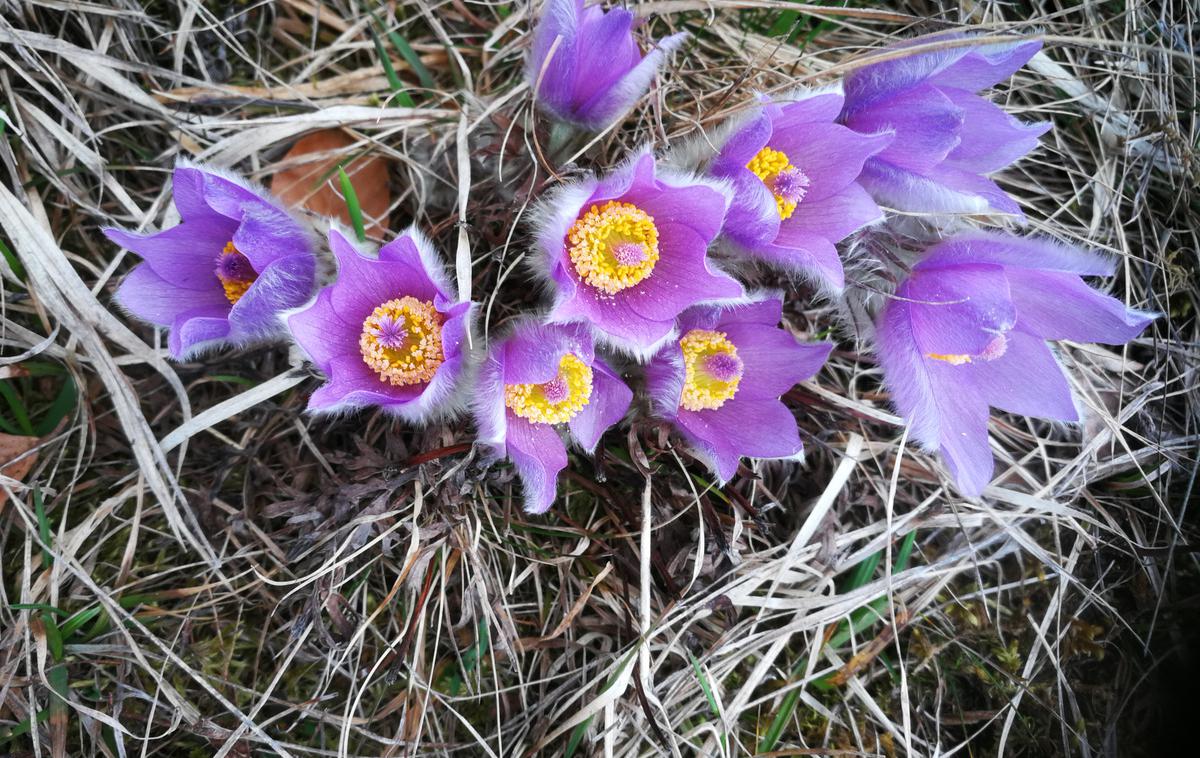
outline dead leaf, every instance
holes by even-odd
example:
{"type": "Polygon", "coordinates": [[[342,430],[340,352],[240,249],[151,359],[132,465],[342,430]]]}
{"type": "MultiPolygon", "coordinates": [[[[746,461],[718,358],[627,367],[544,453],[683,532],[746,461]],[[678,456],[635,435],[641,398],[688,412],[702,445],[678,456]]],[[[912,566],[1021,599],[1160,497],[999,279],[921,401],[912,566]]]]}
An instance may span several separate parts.
{"type": "MultiPolygon", "coordinates": [[[[289,166],[274,174],[271,191],[289,207],[304,207],[316,213],[337,219],[349,227],[351,222],[345,199],[342,195],[337,170],[338,165],[352,155],[356,140],[340,129],[325,129],[308,134],[296,142],[281,161],[289,166]]],[[[391,201],[388,179],[388,162],[380,156],[367,155],[350,161],[345,168],[360,202],[368,235],[382,239],[388,228],[388,211],[391,201]]]]}
{"type": "MultiPolygon", "coordinates": [[[[23,481],[37,461],[37,452],[20,457],[37,446],[41,441],[40,437],[13,435],[0,433],[0,474],[19,481],[23,481]]],[[[7,492],[0,488],[0,507],[7,501],[7,492]]]]}

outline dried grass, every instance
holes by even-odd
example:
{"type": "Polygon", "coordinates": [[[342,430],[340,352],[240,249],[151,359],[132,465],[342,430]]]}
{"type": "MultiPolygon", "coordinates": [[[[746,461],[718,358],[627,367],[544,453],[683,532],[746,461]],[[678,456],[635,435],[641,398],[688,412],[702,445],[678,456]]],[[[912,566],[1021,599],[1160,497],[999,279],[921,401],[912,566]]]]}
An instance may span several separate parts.
{"type": "MultiPolygon", "coordinates": [[[[521,71],[530,9],[524,4],[280,0],[276,3],[5,0],[0,18],[1,228],[23,271],[3,265],[3,365],[42,367],[18,387],[31,414],[49,413],[55,391],[72,381],[74,409],[44,435],[25,482],[0,477],[0,748],[23,755],[565,755],[747,755],[771,744],[775,755],[1134,754],[1149,743],[1132,723],[1164,652],[1190,622],[1174,598],[1196,589],[1194,498],[1200,413],[1197,391],[1197,152],[1194,3],[968,4],[956,9],[914,0],[885,11],[825,8],[762,0],[644,2],[654,33],[687,27],[697,38],[621,129],[601,134],[575,156],[579,167],[612,165],[634,144],[669,145],[738,111],[750,91],[829,81],[889,37],[968,21],[997,34],[1037,30],[1053,43],[1001,94],[1011,111],[1053,115],[1057,129],[1002,181],[1029,203],[1030,229],[1113,251],[1125,261],[1113,289],[1130,304],[1165,314],[1152,331],[1123,350],[1068,344],[1062,353],[1089,412],[1081,431],[1004,415],[992,423],[998,481],[979,502],[959,499],[936,460],[912,447],[885,403],[874,364],[847,338],[817,379],[791,392],[810,454],[804,465],[762,465],[722,490],[653,423],[609,434],[596,461],[576,460],[555,514],[525,517],[509,469],[477,466],[465,422],[412,431],[377,415],[323,421],[302,414],[309,382],[285,349],[247,351],[174,366],[150,331],[113,314],[110,291],[128,265],[97,232],[102,225],[149,226],[173,222],[164,180],[177,155],[218,162],[267,181],[294,138],[320,128],[344,128],[360,151],[392,162],[394,228],[412,218],[453,254],[460,286],[484,303],[489,332],[539,301],[521,272],[527,203],[552,182],[521,71]],[[418,107],[397,105],[370,39],[371,10],[411,44],[437,85],[422,89],[408,60],[392,56],[418,107]],[[765,33],[785,13],[795,13],[796,42],[765,33]]],[[[797,291],[785,315],[798,336],[823,334],[836,324],[836,309],[797,291]]]]}

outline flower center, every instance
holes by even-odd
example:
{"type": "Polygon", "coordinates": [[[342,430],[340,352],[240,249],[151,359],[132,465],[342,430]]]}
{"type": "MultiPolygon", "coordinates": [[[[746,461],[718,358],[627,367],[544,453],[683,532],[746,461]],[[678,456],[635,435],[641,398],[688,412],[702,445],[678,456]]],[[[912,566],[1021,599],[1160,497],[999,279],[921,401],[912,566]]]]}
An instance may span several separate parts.
{"type": "Polygon", "coordinates": [[[509,384],[505,386],[505,405],[520,417],[536,423],[549,424],[565,423],[578,414],[590,401],[593,384],[593,369],[573,354],[567,353],[560,360],[557,375],[549,381],[539,384],[509,384]]]}
{"type": "Polygon", "coordinates": [[[686,410],[693,411],[718,409],[735,396],[743,374],[744,364],[738,356],[736,347],[723,332],[695,329],[688,332],[680,341],[684,361],[685,373],[681,404],[686,410]]]}
{"type": "Polygon", "coordinates": [[[986,361],[996,360],[1004,355],[1007,350],[1007,339],[1004,333],[999,333],[987,344],[982,352],[974,356],[967,354],[949,354],[927,353],[926,357],[935,360],[942,361],[957,366],[971,363],[975,359],[986,361]]]}
{"type": "Polygon", "coordinates": [[[258,277],[258,273],[254,269],[247,257],[238,250],[231,240],[225,246],[216,261],[215,273],[221,284],[227,298],[231,304],[236,304],[245,294],[258,277]]]}
{"type": "Polygon", "coordinates": [[[658,233],[652,217],[632,204],[608,200],[604,205],[594,205],[576,221],[567,234],[570,258],[579,276],[590,285],[608,294],[614,294],[637,284],[649,276],[659,258],[658,233]]]}
{"type": "Polygon", "coordinates": [[[430,381],[444,360],[441,334],[443,318],[430,301],[422,301],[410,296],[390,300],[375,308],[364,321],[359,343],[363,361],[385,381],[396,387],[430,381]]]}
{"type": "Polygon", "coordinates": [[[785,220],[793,214],[798,204],[803,200],[811,183],[809,178],[799,169],[791,164],[787,154],[765,146],[747,163],[747,168],[758,177],[773,194],[781,220],[785,220]]]}

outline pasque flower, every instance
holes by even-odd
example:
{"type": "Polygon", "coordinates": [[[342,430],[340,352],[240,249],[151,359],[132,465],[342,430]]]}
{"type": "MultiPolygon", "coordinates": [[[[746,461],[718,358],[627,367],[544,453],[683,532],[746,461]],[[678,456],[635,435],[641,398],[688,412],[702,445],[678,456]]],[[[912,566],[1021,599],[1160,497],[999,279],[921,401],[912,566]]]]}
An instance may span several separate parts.
{"type": "MultiPolygon", "coordinates": [[[[1021,215],[1019,205],[986,176],[1025,155],[1037,145],[1039,136],[1051,128],[1051,123],[1024,124],[976,93],[1006,79],[1041,49],[1038,39],[992,44],[951,47],[906,56],[863,67],[846,77],[842,121],[855,131],[892,133],[896,137],[884,150],[867,161],[859,181],[881,204],[905,211],[974,213],[992,211],[1021,215]]],[[[953,42],[971,37],[958,32],[925,37],[888,48],[892,53],[917,43],[953,42]]]]}
{"type": "Polygon", "coordinates": [[[305,302],[314,289],[315,261],[308,233],[261,189],[229,173],[181,162],[173,172],[173,200],[183,222],[161,232],[143,235],[114,228],[103,229],[108,239],[144,258],[126,277],[116,293],[117,302],[131,314],[153,324],[170,328],[168,346],[172,356],[181,360],[202,351],[228,344],[245,344],[277,336],[284,332],[279,312],[305,302]]]}
{"type": "Polygon", "coordinates": [[[697,306],[686,311],[679,319],[679,337],[666,344],[646,366],[646,383],[654,414],[670,422],[724,483],[735,475],[741,457],[778,459],[797,457],[803,450],[795,417],[779,398],[797,383],[816,375],[832,348],[829,343],[802,344],[779,326],[783,304],[778,296],[758,295],[741,302],[697,306]]]}
{"type": "Polygon", "coordinates": [[[596,4],[584,9],[584,0],[547,0],[535,29],[532,49],[527,62],[528,81],[540,106],[559,120],[590,130],[603,129],[626,113],[647,89],[666,56],[686,40],[687,33],[675,34],[661,40],[653,50],[643,56],[631,31],[634,15],[623,7],[604,12],[596,4]]]}
{"type": "Polygon", "coordinates": [[[554,289],[554,303],[548,319],[554,322],[585,322],[593,326],[601,337],[636,354],[646,354],[673,330],[675,318],[686,308],[700,301],[741,296],[741,284],[712,267],[707,256],[708,246],[720,230],[728,203],[727,188],[720,183],[657,167],[654,156],[646,150],[605,179],[590,177],[564,186],[541,201],[535,212],[537,255],[533,263],[554,289]]]}
{"type": "Polygon", "coordinates": [[[712,175],[730,180],[735,190],[723,234],[749,255],[809,276],[830,288],[840,291],[845,280],[835,244],[851,233],[883,217],[880,208],[856,181],[865,160],[883,150],[892,140],[892,134],[862,135],[834,122],[844,103],[840,91],[809,92],[798,92],[775,103],[763,97],[760,105],[731,131],[708,168],[712,175]]]}
{"type": "Polygon", "coordinates": [[[474,406],[479,442],[492,458],[510,458],[524,485],[525,509],[533,514],[547,511],[555,499],[557,475],[568,464],[564,436],[591,454],[604,431],[622,419],[632,401],[632,392],[606,363],[596,356],[590,332],[580,324],[554,325],[527,318],[517,323],[508,336],[492,345],[482,367],[475,393],[474,406]]]}
{"type": "Polygon", "coordinates": [[[950,238],[929,249],[878,316],[876,351],[895,405],[910,425],[912,436],[930,451],[940,451],[961,492],[971,497],[980,494],[991,477],[993,462],[987,439],[988,406],[1018,414],[1075,422],[1079,416],[1065,375],[1046,341],[1062,339],[1117,344],[1133,339],[1154,319],[1154,315],[1129,309],[1119,301],[1087,286],[1080,276],[1113,274],[1114,262],[1105,256],[1041,239],[977,233],[950,238]]]}
{"type": "Polygon", "coordinates": [[[413,226],[370,257],[359,251],[336,227],[329,232],[329,243],[338,265],[337,280],[320,291],[311,304],[290,314],[286,320],[296,341],[329,380],[310,397],[309,410],[334,411],[377,405],[406,420],[416,422],[454,409],[461,394],[462,378],[467,362],[466,341],[473,313],[473,303],[461,300],[431,242],[413,226]]]}

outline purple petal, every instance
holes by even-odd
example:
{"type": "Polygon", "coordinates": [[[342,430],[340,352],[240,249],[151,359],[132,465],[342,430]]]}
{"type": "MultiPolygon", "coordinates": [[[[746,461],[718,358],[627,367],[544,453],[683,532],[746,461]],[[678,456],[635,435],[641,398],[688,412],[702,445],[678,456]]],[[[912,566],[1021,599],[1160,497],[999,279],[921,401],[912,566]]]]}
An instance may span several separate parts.
{"type": "Polygon", "coordinates": [[[138,265],[127,275],[115,295],[120,305],[138,318],[160,326],[169,326],[183,313],[199,308],[221,308],[224,316],[228,314],[230,305],[219,285],[205,290],[185,289],[166,281],[159,276],[145,262],[138,265]]]}
{"type": "Polygon", "coordinates": [[[959,366],[939,366],[935,370],[948,376],[943,385],[949,388],[958,385],[977,393],[992,407],[1018,414],[1073,422],[1079,419],[1067,380],[1061,367],[1044,341],[1037,337],[1015,331],[1006,336],[1007,348],[1002,357],[989,361],[977,361],[959,366]]]}
{"type": "Polygon", "coordinates": [[[712,187],[695,181],[692,177],[677,177],[663,172],[652,187],[637,180],[621,199],[638,207],[653,217],[655,225],[660,228],[664,225],[680,225],[688,227],[701,237],[706,246],[719,233],[723,224],[728,201],[726,196],[712,187]],[[677,180],[679,184],[668,184],[672,180],[677,180]]]}
{"type": "Polygon", "coordinates": [[[837,292],[844,288],[844,274],[840,258],[833,243],[819,234],[807,232],[795,226],[782,226],[776,244],[754,250],[755,256],[775,265],[800,273],[837,292]]]}
{"type": "Polygon", "coordinates": [[[972,183],[963,172],[948,177],[956,186],[949,186],[938,179],[911,172],[874,159],[868,159],[857,181],[882,205],[902,211],[918,213],[959,213],[970,214],[986,212],[990,208],[988,200],[977,193],[984,181],[998,192],[994,184],[978,177],[972,183]]]}
{"type": "Polygon", "coordinates": [[[699,301],[743,296],[743,289],[737,281],[709,267],[706,253],[707,242],[689,227],[673,224],[658,224],[661,256],[648,278],[613,297],[646,319],[653,321],[672,320],[689,306],[699,301]]]}
{"type": "Polygon", "coordinates": [[[994,104],[976,95],[960,90],[948,89],[943,91],[965,115],[966,127],[960,132],[962,140],[947,156],[946,165],[964,172],[985,174],[1007,166],[1028,153],[1038,145],[1038,138],[1052,127],[1051,123],[1024,124],[994,104]]]}
{"type": "Polygon", "coordinates": [[[568,465],[565,446],[555,429],[551,425],[531,423],[509,412],[507,416],[507,451],[524,486],[525,510],[530,513],[538,514],[546,512],[555,500],[558,473],[568,465]]]}
{"type": "Polygon", "coordinates": [[[860,134],[837,124],[820,124],[786,132],[776,129],[770,142],[771,146],[786,153],[790,161],[808,177],[811,184],[801,204],[820,201],[833,196],[852,183],[858,177],[866,160],[878,152],[893,139],[889,134],[860,134]]]}
{"type": "Polygon", "coordinates": [[[912,436],[928,450],[940,450],[960,489],[970,496],[978,495],[990,479],[993,463],[987,438],[988,403],[966,387],[943,382],[945,372],[935,373],[941,368],[955,368],[943,362],[924,359],[914,340],[910,316],[911,304],[892,300],[880,315],[877,327],[876,353],[884,375],[884,380],[896,409],[908,422],[912,436]]]}
{"type": "Polygon", "coordinates": [[[1018,237],[1002,233],[974,231],[952,237],[930,248],[922,260],[913,268],[920,270],[939,268],[962,264],[989,264],[1097,276],[1111,276],[1115,270],[1115,261],[1111,256],[1067,245],[1043,237],[1018,237]]]}
{"type": "MultiPolygon", "coordinates": [[[[654,194],[662,191],[655,177],[656,162],[653,153],[648,150],[636,154],[623,164],[598,181],[591,196],[579,209],[580,214],[587,207],[593,204],[599,204],[609,200],[627,200],[626,196],[636,187],[639,192],[654,194]]],[[[577,219],[573,217],[568,224],[568,228],[577,219]]]]}
{"type": "MultiPolygon", "coordinates": [[[[201,221],[218,214],[209,206],[204,197],[205,173],[202,169],[185,164],[175,166],[172,177],[172,193],[175,206],[184,222],[201,221]]],[[[226,221],[230,219],[221,218],[226,221]]]]}
{"type": "Polygon", "coordinates": [[[178,360],[183,360],[195,353],[215,346],[228,337],[230,330],[230,325],[223,308],[214,306],[194,308],[177,316],[172,325],[168,340],[168,347],[173,357],[178,360]]]}
{"type": "Polygon", "coordinates": [[[233,243],[250,261],[255,270],[261,273],[275,261],[285,258],[312,255],[309,239],[305,232],[289,214],[263,201],[245,205],[241,224],[233,235],[233,243]]]}
{"type": "Polygon", "coordinates": [[[1155,319],[1155,315],[1127,308],[1123,303],[1086,285],[1077,275],[1009,267],[1006,272],[1017,314],[1017,328],[1044,339],[1122,344],[1136,337],[1155,319]]]}
{"type": "Polygon", "coordinates": [[[716,176],[730,178],[746,170],[746,166],[767,143],[771,136],[773,129],[772,120],[766,111],[760,108],[725,142],[711,166],[711,173],[716,176]]]}
{"type": "Polygon", "coordinates": [[[1019,69],[1041,49],[1042,40],[1023,40],[1014,42],[983,45],[969,48],[967,53],[935,75],[934,79],[939,86],[952,87],[971,92],[976,92],[991,87],[1008,78],[1019,69]]]}
{"type": "Polygon", "coordinates": [[[633,396],[632,390],[602,361],[597,360],[591,364],[593,371],[593,389],[590,401],[577,415],[568,422],[570,431],[576,441],[589,454],[593,452],[603,432],[617,423],[623,418],[631,403],[633,396]]]}
{"type": "Polygon", "coordinates": [[[758,177],[746,169],[742,169],[732,176],[734,188],[734,198],[725,219],[723,234],[743,247],[751,249],[769,245],[778,235],[781,223],[777,204],[772,193],[758,177]]]}
{"type": "Polygon", "coordinates": [[[693,328],[716,329],[723,329],[731,325],[744,324],[766,326],[774,328],[779,324],[782,318],[782,298],[757,292],[749,301],[727,306],[712,306],[704,305],[691,309],[679,319],[681,332],[693,328]],[[712,319],[696,317],[708,313],[712,313],[712,319]]]}
{"type": "Polygon", "coordinates": [[[575,77],[577,52],[576,47],[577,27],[584,0],[547,0],[534,31],[533,45],[527,68],[527,79],[532,90],[536,87],[541,76],[541,86],[536,92],[537,99],[561,117],[569,116],[575,77]],[[550,58],[550,51],[559,38],[561,39],[550,58]]]}
{"type": "Polygon", "coordinates": [[[577,61],[572,95],[573,105],[578,109],[583,110],[589,101],[601,96],[618,82],[624,75],[635,67],[642,57],[631,32],[634,15],[624,8],[615,8],[605,13],[599,12],[599,7],[593,6],[585,10],[584,20],[580,24],[578,38],[577,61]]]}
{"type": "Polygon", "coordinates": [[[900,94],[874,107],[858,112],[847,120],[847,126],[856,131],[866,133],[890,132],[896,137],[877,155],[877,159],[899,168],[921,173],[941,162],[959,143],[964,121],[964,111],[937,88],[925,85],[900,94]]]}
{"type": "Polygon", "coordinates": [[[820,124],[833,122],[837,117],[844,104],[844,96],[837,92],[819,92],[811,94],[806,93],[793,100],[781,99],[773,100],[781,107],[778,113],[772,120],[775,132],[789,132],[811,124],[820,124]]]}
{"type": "Polygon", "coordinates": [[[385,382],[365,364],[360,353],[334,355],[328,366],[328,381],[316,390],[310,398],[309,410],[332,410],[343,407],[381,406],[392,407],[413,401],[426,389],[426,384],[395,386],[385,382]]]}
{"type": "Polygon", "coordinates": [[[1010,296],[1008,282],[1001,267],[987,265],[961,265],[952,268],[916,272],[897,289],[897,296],[910,300],[908,311],[917,347],[926,355],[932,354],[949,355],[963,354],[971,356],[982,354],[997,336],[1011,329],[1016,320],[1016,311],[1010,296]]]}
{"type": "Polygon", "coordinates": [[[330,363],[342,354],[360,356],[358,341],[363,328],[362,322],[351,323],[344,320],[332,305],[332,287],[325,287],[310,306],[287,316],[287,324],[295,340],[322,372],[330,376],[330,363]]]}
{"type": "Polygon", "coordinates": [[[962,171],[944,163],[928,171],[925,177],[930,181],[950,191],[966,196],[973,196],[982,200],[985,204],[985,209],[1000,213],[1006,213],[1023,219],[1024,215],[1019,205],[992,180],[967,171],[962,171]]]}
{"type": "Polygon", "coordinates": [[[454,286],[450,283],[443,266],[430,242],[413,226],[403,234],[380,248],[378,256],[379,260],[407,265],[411,272],[409,276],[415,281],[419,281],[422,291],[436,290],[444,298],[452,300],[457,298],[454,286]]]}
{"type": "Polygon", "coordinates": [[[796,456],[803,450],[794,416],[788,408],[777,399],[757,400],[735,397],[718,409],[701,411],[680,410],[677,424],[686,437],[710,459],[721,481],[726,482],[735,475],[740,457],[783,458],[796,456]]]}
{"type": "Polygon", "coordinates": [[[229,312],[229,319],[239,336],[263,336],[277,332],[283,328],[279,318],[281,311],[300,306],[311,297],[314,284],[315,261],[310,255],[305,254],[277,259],[264,270],[229,312]]]}
{"type": "Polygon", "coordinates": [[[264,193],[258,188],[252,186],[241,177],[202,166],[198,167],[203,177],[204,201],[213,211],[236,221],[241,221],[248,209],[268,217],[272,212],[283,213],[282,209],[264,197],[264,193]]]}
{"type": "Polygon", "coordinates": [[[183,289],[222,291],[214,270],[217,260],[236,229],[235,222],[203,220],[184,223],[160,232],[144,236],[113,228],[104,229],[104,233],[113,242],[138,254],[159,277],[183,289]]]}
{"type": "Polygon", "coordinates": [[[392,299],[411,296],[424,301],[433,301],[438,295],[437,288],[422,269],[415,269],[406,262],[371,259],[364,256],[336,229],[331,229],[328,241],[338,263],[338,277],[332,288],[332,304],[345,320],[361,322],[378,306],[392,299]]]}
{"type": "Polygon", "coordinates": [[[688,32],[680,32],[663,39],[631,70],[607,90],[596,94],[576,110],[578,120],[585,126],[597,130],[602,129],[628,111],[646,91],[666,57],[685,42],[688,36],[688,32]]]}
{"type": "Polygon", "coordinates": [[[824,363],[832,348],[830,343],[799,344],[793,336],[781,328],[756,324],[736,324],[721,325],[727,337],[737,348],[738,356],[743,362],[743,374],[735,398],[761,400],[778,398],[797,384],[815,375],[824,363]]]}
{"type": "Polygon", "coordinates": [[[594,345],[586,327],[580,324],[544,324],[531,320],[527,320],[515,326],[511,335],[496,347],[503,367],[503,381],[507,384],[545,383],[557,375],[562,357],[568,353],[573,354],[585,363],[591,364],[594,358],[594,345]]]}
{"type": "Polygon", "coordinates": [[[612,296],[604,294],[587,285],[580,285],[572,299],[559,299],[548,318],[554,322],[586,322],[599,331],[619,340],[626,342],[638,350],[649,348],[668,334],[673,327],[673,318],[659,321],[650,320],[634,310],[623,296],[631,290],[612,296]]]}
{"type": "Polygon", "coordinates": [[[851,183],[837,193],[823,200],[810,201],[807,197],[797,206],[792,216],[781,224],[779,244],[786,244],[794,232],[802,232],[806,235],[816,234],[834,243],[838,242],[867,225],[882,219],[883,213],[866,191],[856,183],[851,183]]]}

